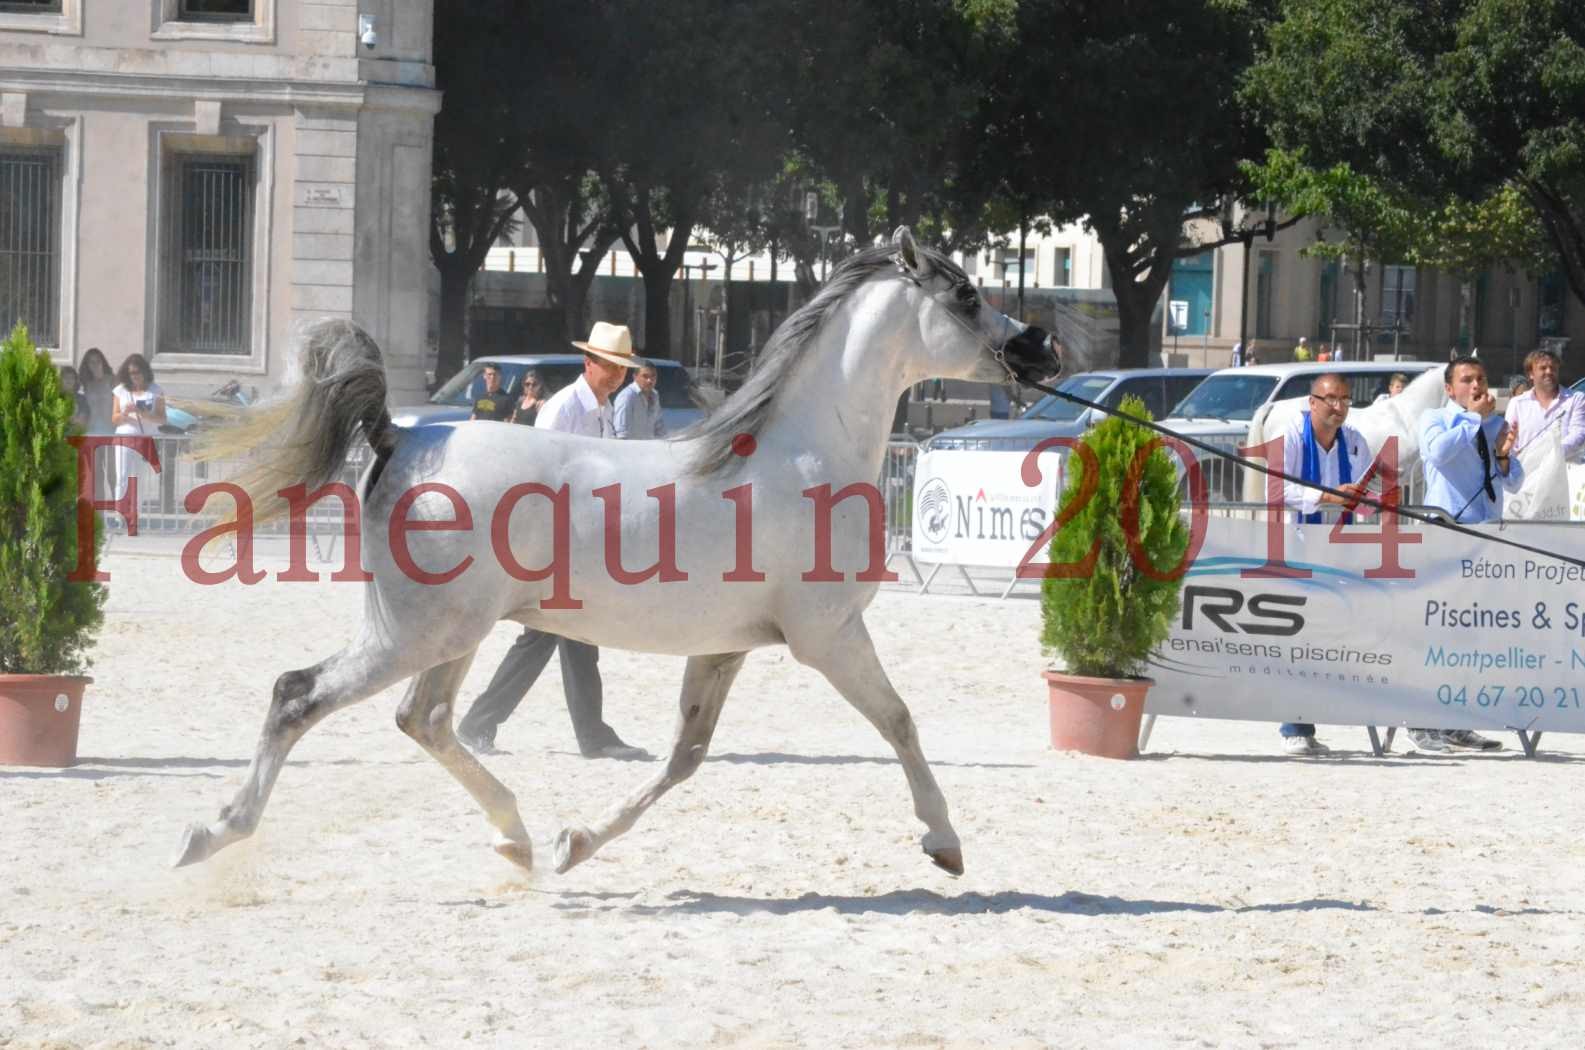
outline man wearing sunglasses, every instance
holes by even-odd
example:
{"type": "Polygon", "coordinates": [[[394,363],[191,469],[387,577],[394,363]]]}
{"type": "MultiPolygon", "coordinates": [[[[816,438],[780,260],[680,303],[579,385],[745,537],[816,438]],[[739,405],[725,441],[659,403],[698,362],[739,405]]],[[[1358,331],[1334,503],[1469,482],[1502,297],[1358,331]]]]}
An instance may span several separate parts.
{"type": "MultiPolygon", "coordinates": [[[[1284,473],[1357,496],[1366,489],[1353,479],[1364,476],[1373,458],[1360,431],[1345,424],[1351,405],[1351,389],[1347,380],[1337,373],[1326,373],[1314,378],[1305,410],[1289,424],[1284,433],[1284,473]]],[[[1321,505],[1345,505],[1345,498],[1292,482],[1284,482],[1284,504],[1295,512],[1299,523],[1320,523],[1323,519],[1321,505]]],[[[1279,729],[1286,753],[1302,756],[1324,755],[1330,750],[1317,740],[1313,723],[1284,723],[1279,729]]],[[[1352,522],[1354,512],[1343,511],[1343,522],[1352,522]]]]}

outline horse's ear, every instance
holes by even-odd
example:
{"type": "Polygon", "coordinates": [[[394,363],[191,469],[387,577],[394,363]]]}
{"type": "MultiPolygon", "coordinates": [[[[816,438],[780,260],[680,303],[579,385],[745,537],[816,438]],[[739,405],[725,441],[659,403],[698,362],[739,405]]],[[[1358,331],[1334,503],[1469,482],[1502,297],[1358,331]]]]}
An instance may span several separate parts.
{"type": "Polygon", "coordinates": [[[893,236],[893,244],[897,250],[898,265],[905,272],[918,279],[924,277],[924,259],[908,226],[902,225],[897,228],[893,236]]]}

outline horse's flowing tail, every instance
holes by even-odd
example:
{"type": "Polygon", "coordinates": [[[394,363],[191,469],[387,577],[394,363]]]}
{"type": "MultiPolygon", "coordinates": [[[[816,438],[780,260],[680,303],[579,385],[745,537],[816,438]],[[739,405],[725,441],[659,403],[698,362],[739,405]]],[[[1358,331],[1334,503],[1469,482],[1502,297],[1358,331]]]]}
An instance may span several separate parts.
{"type": "Polygon", "coordinates": [[[310,491],[337,477],[360,430],[381,461],[395,448],[396,433],[386,406],[387,386],[380,349],[361,327],[345,319],[326,319],[313,323],[302,334],[293,384],[273,403],[252,409],[239,422],[219,428],[201,443],[203,458],[247,456],[250,464],[230,481],[240,486],[251,500],[255,524],[282,517],[289,507],[278,491],[302,482],[310,491]]]}

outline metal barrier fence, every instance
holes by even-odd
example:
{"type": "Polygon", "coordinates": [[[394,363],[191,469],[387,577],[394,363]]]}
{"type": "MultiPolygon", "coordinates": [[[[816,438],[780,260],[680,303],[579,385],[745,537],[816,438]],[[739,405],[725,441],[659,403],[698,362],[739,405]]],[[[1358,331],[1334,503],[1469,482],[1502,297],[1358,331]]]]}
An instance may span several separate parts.
{"type": "MultiPolygon", "coordinates": [[[[204,485],[234,480],[246,469],[252,457],[201,459],[196,456],[193,439],[186,435],[161,435],[154,439],[160,469],[157,474],[149,465],[138,470],[138,533],[177,534],[192,533],[214,523],[234,509],[234,501],[223,493],[213,494],[194,512],[185,506],[190,493],[204,485]]],[[[306,516],[306,531],[322,561],[331,556],[346,524],[344,501],[328,497],[311,505],[306,516]]],[[[365,446],[352,451],[336,480],[356,489],[357,480],[370,461],[370,450],[365,446]]],[[[291,527],[288,520],[281,519],[257,525],[254,532],[260,535],[286,535],[291,527]]],[[[98,454],[114,455],[109,448],[98,454]]]]}

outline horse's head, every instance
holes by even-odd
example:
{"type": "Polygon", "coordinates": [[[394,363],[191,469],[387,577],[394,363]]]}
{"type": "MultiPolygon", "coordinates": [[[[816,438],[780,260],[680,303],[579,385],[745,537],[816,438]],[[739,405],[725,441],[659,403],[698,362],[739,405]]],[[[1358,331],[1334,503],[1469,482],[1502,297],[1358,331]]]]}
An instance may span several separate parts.
{"type": "Polygon", "coordinates": [[[893,246],[898,270],[922,292],[919,321],[924,349],[921,378],[943,377],[1002,383],[1011,377],[1021,382],[1039,381],[1055,375],[1062,369],[1055,344],[1045,330],[1020,323],[987,306],[968,275],[944,256],[919,247],[905,225],[894,233],[893,246]]]}

